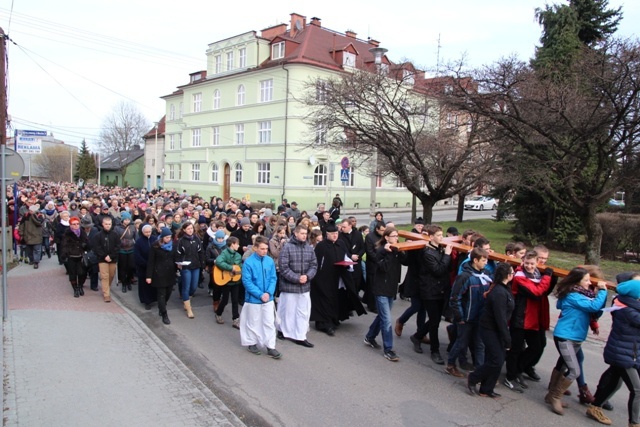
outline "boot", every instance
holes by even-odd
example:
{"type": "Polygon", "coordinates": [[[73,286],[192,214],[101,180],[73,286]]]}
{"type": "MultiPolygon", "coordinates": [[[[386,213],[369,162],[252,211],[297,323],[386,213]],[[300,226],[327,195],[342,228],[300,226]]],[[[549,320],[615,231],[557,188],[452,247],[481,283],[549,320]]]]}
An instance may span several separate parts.
{"type": "MultiPolygon", "coordinates": [[[[548,387],[549,392],[547,394],[544,399],[546,403],[551,404],[551,390],[552,388],[563,375],[562,372],[554,368],[551,375],[550,381],[548,387]]],[[[564,407],[568,407],[568,403],[562,402],[562,406],[564,407]]],[[[565,395],[568,393],[564,393],[565,395]]]]}
{"type": "Polygon", "coordinates": [[[169,325],[171,323],[168,317],[168,316],[167,312],[165,312],[161,314],[162,318],[162,322],[166,325],[169,325]]]}
{"type": "Polygon", "coordinates": [[[128,291],[132,291],[132,284],[130,283],[127,285],[128,291]]]}
{"type": "Polygon", "coordinates": [[[191,319],[195,318],[194,317],[191,306],[191,302],[189,301],[184,301],[184,308],[187,313],[187,317],[191,319]]]}
{"type": "Polygon", "coordinates": [[[80,296],[84,296],[84,292],[83,285],[79,285],[81,284],[77,285],[77,290],[78,288],[79,294],[80,296]]]}
{"type": "Polygon", "coordinates": [[[76,284],[72,283],[71,285],[73,289],[74,293],[74,298],[79,298],[80,294],[79,295],[79,290],[76,284]]]}
{"type": "MultiPolygon", "coordinates": [[[[588,417],[606,425],[611,425],[612,421],[603,413],[601,408],[590,404],[586,412],[587,417],[588,417]]],[[[631,426],[633,424],[628,424],[631,426]]]]}
{"type": "Polygon", "coordinates": [[[563,407],[561,399],[565,390],[570,386],[573,380],[567,378],[562,375],[553,388],[548,392],[551,394],[550,401],[551,406],[553,412],[559,415],[563,415],[564,413],[563,407]]]}
{"type": "Polygon", "coordinates": [[[594,397],[590,391],[587,384],[584,384],[584,386],[579,386],[579,400],[581,404],[592,404],[594,400],[594,397]]]}
{"type": "Polygon", "coordinates": [[[122,293],[126,293],[127,291],[127,285],[123,283],[122,284],[122,293]]]}

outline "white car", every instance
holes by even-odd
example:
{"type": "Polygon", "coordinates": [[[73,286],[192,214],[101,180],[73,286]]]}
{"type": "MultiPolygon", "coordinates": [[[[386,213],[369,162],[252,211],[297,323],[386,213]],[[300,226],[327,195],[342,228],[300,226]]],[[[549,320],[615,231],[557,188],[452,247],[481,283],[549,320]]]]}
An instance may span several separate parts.
{"type": "Polygon", "coordinates": [[[465,200],[464,207],[465,210],[478,210],[482,211],[486,209],[493,210],[497,209],[497,202],[494,198],[486,196],[475,196],[465,200]]]}

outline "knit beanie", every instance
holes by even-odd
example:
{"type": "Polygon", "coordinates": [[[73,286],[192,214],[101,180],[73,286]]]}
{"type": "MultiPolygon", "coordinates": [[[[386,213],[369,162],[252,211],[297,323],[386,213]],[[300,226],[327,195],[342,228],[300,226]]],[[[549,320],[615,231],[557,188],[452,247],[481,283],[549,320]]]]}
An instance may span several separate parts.
{"type": "Polygon", "coordinates": [[[631,297],[635,299],[640,299],[640,280],[630,280],[624,282],[617,285],[617,291],[619,295],[623,295],[631,297]]]}

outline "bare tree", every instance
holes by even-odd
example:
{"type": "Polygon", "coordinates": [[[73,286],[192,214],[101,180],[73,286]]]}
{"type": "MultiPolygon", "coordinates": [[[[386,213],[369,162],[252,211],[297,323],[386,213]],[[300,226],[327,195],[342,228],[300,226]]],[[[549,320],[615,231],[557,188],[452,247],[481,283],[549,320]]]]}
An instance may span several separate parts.
{"type": "Polygon", "coordinates": [[[381,72],[356,71],[328,79],[316,79],[308,84],[301,102],[310,109],[304,121],[317,132],[309,137],[309,146],[315,149],[325,146],[348,154],[356,166],[372,174],[393,175],[422,202],[424,221],[431,222],[433,205],[438,201],[462,193],[466,195],[490,169],[492,153],[484,124],[475,114],[457,114],[439,101],[436,88],[445,89],[442,85],[430,86],[413,74],[401,73],[399,78],[381,72]]]}
{"type": "Polygon", "coordinates": [[[130,150],[134,145],[143,143],[143,137],[151,126],[150,122],[146,118],[135,106],[133,103],[123,101],[115,105],[110,115],[105,118],[102,125],[99,142],[101,150],[106,154],[130,150]]]}
{"type": "Polygon", "coordinates": [[[577,214],[586,230],[586,264],[599,264],[602,231],[596,216],[598,210],[624,182],[634,177],[623,166],[630,153],[636,153],[640,145],[640,47],[637,42],[615,40],[602,45],[600,49],[585,49],[563,79],[552,78],[527,64],[511,58],[481,69],[462,72],[458,69],[451,71],[456,75],[472,76],[479,85],[479,91],[471,91],[460,84],[451,94],[450,102],[458,109],[484,117],[496,127],[496,140],[508,143],[503,147],[513,154],[512,175],[527,174],[514,180],[514,185],[525,182],[541,190],[558,205],[577,214]]]}
{"type": "MultiPolygon", "coordinates": [[[[71,173],[73,164],[77,159],[77,150],[70,151],[69,146],[52,146],[48,147],[44,147],[41,154],[34,156],[32,162],[39,170],[37,174],[54,181],[69,181],[71,178],[71,173]]],[[[31,174],[35,174],[34,170],[31,174]]]]}

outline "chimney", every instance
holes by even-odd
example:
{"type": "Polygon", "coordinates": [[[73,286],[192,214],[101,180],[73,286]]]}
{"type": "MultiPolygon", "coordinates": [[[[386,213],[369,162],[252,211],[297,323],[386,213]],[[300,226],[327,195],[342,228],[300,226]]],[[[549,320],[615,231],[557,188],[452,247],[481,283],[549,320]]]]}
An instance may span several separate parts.
{"type": "Polygon", "coordinates": [[[374,39],[369,38],[368,43],[374,46],[374,47],[378,47],[380,43],[380,42],[374,39]]]}
{"type": "Polygon", "coordinates": [[[267,39],[272,39],[277,36],[285,33],[287,28],[287,25],[283,23],[284,24],[280,24],[261,30],[261,37],[267,39]]]}
{"type": "Polygon", "coordinates": [[[318,27],[321,27],[321,19],[316,17],[312,17],[311,20],[310,25],[314,25],[318,27]]]}
{"type": "Polygon", "coordinates": [[[306,21],[306,17],[296,13],[291,13],[290,16],[291,16],[290,25],[290,34],[292,37],[294,36],[305,28],[306,21]]]}
{"type": "Polygon", "coordinates": [[[356,39],[357,33],[351,30],[346,30],[345,35],[350,38],[355,39],[356,39]]]}

